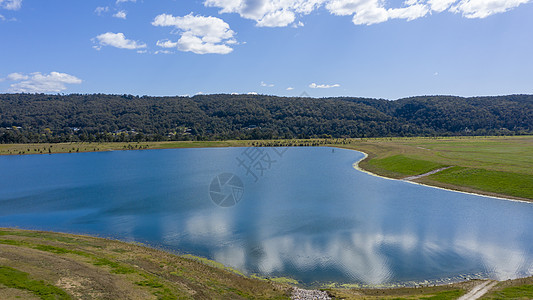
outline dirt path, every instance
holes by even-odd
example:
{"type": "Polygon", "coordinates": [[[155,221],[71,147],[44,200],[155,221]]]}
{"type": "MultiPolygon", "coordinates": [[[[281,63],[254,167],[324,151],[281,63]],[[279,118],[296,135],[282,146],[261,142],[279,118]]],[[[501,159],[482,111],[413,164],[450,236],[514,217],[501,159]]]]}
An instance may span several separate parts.
{"type": "Polygon", "coordinates": [[[426,173],[414,176],[411,176],[403,178],[402,180],[410,181],[414,180],[427,176],[434,174],[439,172],[450,168],[454,166],[447,166],[449,167],[445,167],[434,170],[426,173]]]}
{"type": "Polygon", "coordinates": [[[495,281],[487,280],[476,286],[466,294],[459,298],[457,299],[460,300],[475,300],[480,298],[496,285],[499,282],[495,281]]]}

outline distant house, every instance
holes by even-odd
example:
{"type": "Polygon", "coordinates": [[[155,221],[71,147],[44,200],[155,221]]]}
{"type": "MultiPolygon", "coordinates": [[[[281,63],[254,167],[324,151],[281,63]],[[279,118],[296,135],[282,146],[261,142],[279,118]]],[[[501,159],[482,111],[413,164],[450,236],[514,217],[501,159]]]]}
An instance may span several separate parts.
{"type": "Polygon", "coordinates": [[[138,134],[135,129],[128,130],[126,129],[122,129],[114,131],[111,133],[114,135],[118,135],[125,134],[123,135],[132,134],[138,134]]]}

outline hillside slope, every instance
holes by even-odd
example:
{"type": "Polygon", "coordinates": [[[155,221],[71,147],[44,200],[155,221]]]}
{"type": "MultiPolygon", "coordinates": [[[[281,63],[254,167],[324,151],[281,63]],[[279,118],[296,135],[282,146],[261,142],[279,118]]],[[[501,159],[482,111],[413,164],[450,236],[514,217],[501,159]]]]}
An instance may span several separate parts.
{"type": "Polygon", "coordinates": [[[324,137],[375,137],[398,136],[499,135],[525,134],[533,132],[533,95],[523,95],[465,98],[449,96],[433,96],[408,98],[392,101],[377,99],[353,98],[292,98],[258,95],[200,95],[192,97],[159,97],[97,94],[86,95],[0,94],[0,143],[60,142],[83,141],[153,141],[176,140],[257,139],[324,137]]]}

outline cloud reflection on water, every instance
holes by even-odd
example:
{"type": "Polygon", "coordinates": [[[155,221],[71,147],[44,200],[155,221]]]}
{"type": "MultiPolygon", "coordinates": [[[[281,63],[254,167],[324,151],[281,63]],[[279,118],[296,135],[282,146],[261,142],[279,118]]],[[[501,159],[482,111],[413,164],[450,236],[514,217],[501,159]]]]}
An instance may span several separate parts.
{"type": "Polygon", "coordinates": [[[248,273],[259,273],[266,276],[287,276],[309,283],[316,281],[333,281],[376,285],[417,280],[438,279],[479,274],[498,279],[505,279],[533,275],[533,205],[462,194],[378,178],[354,170],[351,164],[363,155],[353,151],[322,148],[305,148],[286,151],[282,163],[277,164],[257,183],[241,173],[246,189],[244,199],[232,208],[219,208],[208,198],[208,186],[214,176],[224,171],[239,173],[234,159],[243,149],[191,149],[156,151],[141,151],[44,156],[4,157],[0,159],[6,168],[17,172],[0,174],[0,226],[5,226],[85,233],[143,242],[173,250],[207,257],[248,273]],[[34,172],[36,165],[42,172],[34,172]]]}

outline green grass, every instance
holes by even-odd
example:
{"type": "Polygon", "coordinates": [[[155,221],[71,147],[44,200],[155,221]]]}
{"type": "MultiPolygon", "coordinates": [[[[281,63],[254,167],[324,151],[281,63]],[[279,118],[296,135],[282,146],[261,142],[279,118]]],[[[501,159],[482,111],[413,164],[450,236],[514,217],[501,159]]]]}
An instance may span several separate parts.
{"type": "Polygon", "coordinates": [[[440,292],[436,294],[433,296],[420,298],[420,299],[429,300],[449,300],[456,299],[463,295],[466,291],[462,290],[457,289],[457,290],[446,291],[440,292]]]}
{"type": "Polygon", "coordinates": [[[436,293],[435,295],[423,297],[419,297],[413,298],[414,297],[406,298],[393,298],[389,300],[410,300],[414,299],[425,300],[454,300],[458,298],[464,294],[464,290],[457,289],[455,290],[445,291],[436,293]]]}
{"type": "Polygon", "coordinates": [[[517,136],[515,137],[458,137],[436,138],[391,138],[352,140],[340,147],[367,152],[369,158],[360,163],[361,168],[383,176],[397,178],[424,173],[428,169],[437,169],[436,165],[445,166],[455,166],[461,168],[452,168],[427,178],[418,179],[426,184],[471,192],[508,197],[533,200],[532,180],[533,176],[533,136],[517,136]]]}
{"type": "Polygon", "coordinates": [[[27,244],[26,242],[15,240],[4,239],[0,239],[0,244],[16,246],[26,246],[27,244]]]}
{"type": "Polygon", "coordinates": [[[43,251],[49,252],[57,254],[65,254],[69,253],[87,257],[91,257],[91,255],[87,253],[80,251],[67,249],[65,248],[47,245],[39,244],[35,244],[25,241],[14,240],[8,239],[0,239],[0,244],[1,244],[26,247],[38,250],[43,251]]]}
{"type": "Polygon", "coordinates": [[[442,285],[444,286],[422,287],[417,288],[367,289],[342,289],[338,290],[334,289],[327,289],[336,299],[344,299],[349,300],[364,299],[371,300],[369,299],[404,300],[454,300],[465,294],[466,291],[460,283],[453,286],[442,285]]]}
{"type": "Polygon", "coordinates": [[[52,285],[48,284],[43,281],[34,280],[30,278],[29,274],[9,267],[4,266],[0,266],[0,284],[1,284],[7,287],[29,291],[42,299],[48,300],[57,299],[72,299],[66,292],[59,288],[52,285]]]}
{"type": "Polygon", "coordinates": [[[372,167],[378,168],[394,173],[405,176],[412,175],[417,175],[426,173],[431,171],[446,166],[441,164],[425,160],[415,159],[407,157],[403,155],[395,155],[380,159],[372,159],[369,163],[372,167]]]}
{"type": "Polygon", "coordinates": [[[522,286],[508,287],[501,290],[490,293],[484,296],[482,299],[533,299],[533,285],[520,285],[522,286]]]}
{"type": "Polygon", "coordinates": [[[197,261],[209,266],[219,269],[234,273],[241,276],[245,276],[243,273],[235,269],[228,267],[225,266],[221,263],[202,257],[187,254],[180,256],[183,258],[197,261]]]}
{"type": "Polygon", "coordinates": [[[88,243],[85,241],[80,239],[69,237],[59,235],[55,233],[38,231],[32,232],[34,231],[21,231],[17,232],[2,230],[0,230],[0,236],[13,236],[30,237],[37,238],[41,240],[45,240],[62,242],[64,243],[81,245],[88,246],[95,248],[101,248],[101,246],[88,243]]]}
{"type": "Polygon", "coordinates": [[[429,179],[468,187],[480,190],[508,195],[533,199],[533,175],[513,173],[472,168],[460,167],[453,167],[427,177],[430,178],[429,179]]]}
{"type": "Polygon", "coordinates": [[[115,274],[124,274],[135,273],[135,271],[132,267],[124,266],[118,263],[105,258],[97,258],[95,262],[92,263],[96,266],[107,266],[111,268],[111,272],[115,274]]]}
{"type": "Polygon", "coordinates": [[[165,286],[156,280],[152,279],[150,280],[145,280],[137,282],[136,283],[137,285],[142,286],[146,286],[154,288],[160,288],[165,286]]]}
{"type": "Polygon", "coordinates": [[[413,297],[409,297],[405,298],[406,297],[393,298],[389,300],[411,300],[415,299],[424,300],[454,300],[465,294],[465,291],[461,289],[454,289],[456,290],[451,290],[434,293],[436,294],[429,296],[416,297],[418,296],[413,297]]]}
{"type": "Polygon", "coordinates": [[[156,290],[152,293],[155,295],[160,299],[177,299],[177,298],[172,292],[172,291],[163,284],[154,276],[144,276],[149,279],[136,282],[135,283],[136,285],[151,288],[156,290]]]}

